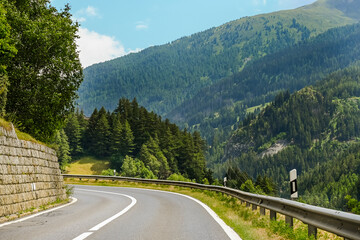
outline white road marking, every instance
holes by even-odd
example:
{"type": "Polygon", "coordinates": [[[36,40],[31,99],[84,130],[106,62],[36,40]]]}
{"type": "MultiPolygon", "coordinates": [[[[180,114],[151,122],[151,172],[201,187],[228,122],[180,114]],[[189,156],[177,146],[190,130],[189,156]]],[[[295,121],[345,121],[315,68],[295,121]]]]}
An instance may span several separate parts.
{"type": "Polygon", "coordinates": [[[76,188],[76,190],[101,193],[117,195],[126,197],[131,199],[131,203],[128,206],[118,213],[111,217],[98,224],[90,229],[88,230],[92,232],[86,232],[73,239],[74,240],[82,240],[86,238],[92,234],[94,232],[98,230],[112,221],[124,214],[128,211],[135,205],[137,201],[134,197],[127,195],[118,193],[102,191],[94,190],[82,189],[76,188]]]}
{"type": "Polygon", "coordinates": [[[43,211],[40,212],[23,218],[21,218],[17,220],[12,221],[1,224],[0,223],[0,228],[11,224],[17,223],[33,218],[44,214],[47,213],[57,210],[70,205],[78,201],[76,200],[78,199],[71,197],[69,197],[73,200],[71,202],[64,205],[63,205],[53,208],[43,211]]]}
{"type": "Polygon", "coordinates": [[[94,233],[92,232],[86,232],[73,239],[74,240],[82,240],[86,238],[92,234],[94,233]]]}
{"type": "Polygon", "coordinates": [[[159,192],[172,194],[177,195],[184,197],[185,197],[194,201],[201,205],[209,214],[220,226],[228,236],[231,240],[242,240],[238,234],[221,219],[212,209],[205,204],[200,201],[199,200],[192,197],[186,195],[173,192],[164,191],[158,190],[147,189],[131,188],[133,189],[142,190],[159,192]]]}
{"type": "MultiPolygon", "coordinates": [[[[179,194],[192,200],[196,202],[202,206],[210,215],[221,227],[229,237],[232,240],[242,240],[235,231],[224,222],[212,209],[205,204],[200,201],[199,200],[186,195],[179,194]]],[[[176,194],[178,193],[174,193],[172,194],[176,194]]]]}

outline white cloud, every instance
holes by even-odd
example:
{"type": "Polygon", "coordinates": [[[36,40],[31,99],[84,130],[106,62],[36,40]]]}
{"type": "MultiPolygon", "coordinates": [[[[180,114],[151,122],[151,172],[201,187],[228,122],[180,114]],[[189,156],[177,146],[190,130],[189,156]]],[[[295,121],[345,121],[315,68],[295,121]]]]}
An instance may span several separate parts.
{"type": "MultiPolygon", "coordinates": [[[[81,64],[84,68],[96,63],[103,62],[109,60],[126,55],[127,53],[123,45],[113,37],[102,35],[98,33],[93,31],[89,31],[88,29],[80,27],[78,33],[80,37],[77,41],[78,49],[80,52],[79,56],[81,64]]],[[[133,52],[132,50],[128,52],[133,52]]]]}
{"type": "Polygon", "coordinates": [[[73,17],[73,21],[74,20],[80,23],[83,22],[87,21],[86,20],[86,18],[82,17],[77,18],[73,17]]]}
{"type": "Polygon", "coordinates": [[[92,6],[88,6],[85,11],[85,13],[89,16],[98,16],[98,13],[96,8],[92,6]]]}
{"type": "Polygon", "coordinates": [[[73,19],[80,23],[82,22],[86,22],[87,20],[87,18],[96,17],[101,18],[100,14],[98,13],[98,9],[92,6],[88,6],[87,8],[83,8],[78,11],[74,14],[73,19]]]}
{"type": "Polygon", "coordinates": [[[138,24],[137,26],[136,24],[136,29],[139,30],[147,29],[148,27],[148,25],[142,24],[138,24]]]}
{"type": "Polygon", "coordinates": [[[137,22],[136,23],[136,29],[139,30],[144,30],[149,28],[149,24],[145,22],[141,21],[137,22]]]}

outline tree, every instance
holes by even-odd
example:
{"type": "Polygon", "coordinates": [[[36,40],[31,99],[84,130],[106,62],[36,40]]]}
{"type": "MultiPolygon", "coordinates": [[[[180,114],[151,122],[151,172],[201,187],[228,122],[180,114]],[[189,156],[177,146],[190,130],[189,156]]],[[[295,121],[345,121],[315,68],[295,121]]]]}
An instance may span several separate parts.
{"type": "Polygon", "coordinates": [[[7,70],[9,82],[6,111],[10,118],[23,130],[40,140],[47,141],[54,135],[55,131],[61,127],[68,113],[72,110],[77,91],[83,79],[82,68],[79,59],[75,41],[77,37],[78,23],[74,23],[71,18],[70,9],[68,5],[60,12],[50,5],[50,0],[31,0],[15,1],[11,0],[6,3],[7,12],[6,16],[11,29],[11,35],[14,39],[17,52],[16,56],[9,61],[7,70]]]}
{"type": "Polygon", "coordinates": [[[122,133],[123,135],[123,126],[121,123],[121,116],[120,114],[116,114],[113,118],[110,147],[111,147],[110,151],[111,149],[110,167],[116,169],[119,173],[120,171],[124,161],[124,156],[126,156],[127,155],[122,152],[123,143],[122,142],[123,138],[122,133]]]}
{"type": "Polygon", "coordinates": [[[145,108],[138,106],[135,98],[131,103],[126,99],[120,99],[118,108],[112,113],[108,112],[102,107],[99,112],[95,109],[88,121],[87,127],[84,135],[85,143],[85,150],[92,155],[110,157],[111,168],[115,169],[119,172],[123,172],[130,176],[135,176],[134,172],[134,166],[141,170],[142,174],[136,174],[136,176],[153,176],[162,179],[166,179],[173,173],[180,173],[199,182],[213,182],[211,171],[206,172],[206,176],[207,180],[204,179],[206,170],[204,154],[205,148],[205,142],[197,131],[193,135],[186,131],[180,131],[179,127],[169,122],[169,120],[162,121],[160,117],[153,112],[149,113],[145,108]],[[142,144],[139,151],[135,150],[141,142],[142,144]],[[138,160],[142,163],[144,167],[138,165],[138,160]],[[137,129],[137,134],[133,133],[133,129],[137,129]]]}
{"type": "Polygon", "coordinates": [[[86,115],[85,117],[84,113],[82,109],[79,113],[79,109],[76,110],[76,115],[80,128],[81,135],[83,135],[86,129],[88,122],[86,119],[86,115]]]}
{"type": "Polygon", "coordinates": [[[122,142],[121,144],[122,136],[122,132],[123,128],[121,122],[121,116],[120,114],[116,114],[113,121],[112,125],[111,138],[111,154],[122,154],[121,152],[121,148],[122,142]]]}
{"type": "Polygon", "coordinates": [[[110,145],[110,129],[106,110],[102,107],[99,112],[98,119],[95,126],[95,138],[94,136],[95,143],[94,147],[90,150],[94,155],[98,156],[102,156],[102,157],[111,155],[110,154],[110,149],[109,151],[110,145]]]}
{"type": "Polygon", "coordinates": [[[128,156],[126,156],[122,167],[122,174],[123,176],[132,177],[137,177],[151,179],[156,179],[156,177],[152,172],[152,171],[147,168],[144,164],[143,162],[138,159],[134,159],[128,156]]]}
{"type": "Polygon", "coordinates": [[[144,143],[143,145],[140,152],[140,158],[147,168],[148,167],[158,178],[162,179],[166,179],[170,175],[170,171],[168,163],[166,158],[162,152],[158,144],[158,140],[150,137],[150,138],[145,145],[144,143]]]}
{"type": "Polygon", "coordinates": [[[85,150],[89,152],[95,147],[96,143],[96,132],[95,130],[97,125],[99,114],[97,109],[95,108],[88,121],[87,127],[84,133],[84,138],[83,142],[85,150]]]}
{"type": "Polygon", "coordinates": [[[122,127],[121,134],[119,149],[119,152],[121,152],[123,156],[129,155],[133,152],[134,148],[134,137],[132,131],[128,122],[126,120],[125,123],[122,127]]]}
{"type": "Polygon", "coordinates": [[[267,195],[275,195],[276,191],[276,186],[272,179],[266,176],[264,176],[258,175],[257,180],[256,178],[255,186],[259,186],[263,192],[267,195]]]}
{"type": "Polygon", "coordinates": [[[67,164],[71,161],[69,144],[68,143],[68,139],[63,129],[60,129],[62,130],[56,132],[55,138],[55,142],[57,150],[56,151],[60,167],[61,170],[64,171],[67,164]]]}
{"type": "Polygon", "coordinates": [[[195,147],[194,139],[190,133],[185,130],[182,134],[182,143],[179,149],[179,154],[178,161],[180,166],[180,171],[184,176],[189,178],[194,179],[198,182],[202,181],[205,175],[205,160],[202,149],[199,151],[200,142],[197,142],[195,147]]]}
{"type": "Polygon", "coordinates": [[[10,32],[11,28],[7,21],[6,16],[6,10],[3,4],[3,0],[0,3],[0,117],[4,116],[7,97],[8,87],[9,83],[6,69],[9,61],[14,57],[17,52],[16,48],[12,45],[14,44],[10,36],[10,32]]]}
{"type": "Polygon", "coordinates": [[[78,119],[75,113],[70,113],[67,119],[66,124],[64,129],[67,136],[68,136],[68,140],[70,149],[70,152],[72,156],[77,156],[83,152],[83,150],[81,146],[81,129],[79,124],[78,119]]]}

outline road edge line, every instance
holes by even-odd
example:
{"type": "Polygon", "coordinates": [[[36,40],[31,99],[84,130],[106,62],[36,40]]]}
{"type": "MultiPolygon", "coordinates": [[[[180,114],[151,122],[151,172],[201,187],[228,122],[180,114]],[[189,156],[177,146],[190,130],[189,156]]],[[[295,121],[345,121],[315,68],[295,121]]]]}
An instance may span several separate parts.
{"type": "Polygon", "coordinates": [[[69,198],[73,200],[72,201],[64,205],[63,205],[53,208],[30,215],[19,219],[8,222],[7,222],[0,224],[0,228],[11,224],[22,222],[29,219],[42,215],[46,213],[47,213],[63,208],[73,204],[76,202],[77,202],[77,198],[71,197],[69,198]]]}

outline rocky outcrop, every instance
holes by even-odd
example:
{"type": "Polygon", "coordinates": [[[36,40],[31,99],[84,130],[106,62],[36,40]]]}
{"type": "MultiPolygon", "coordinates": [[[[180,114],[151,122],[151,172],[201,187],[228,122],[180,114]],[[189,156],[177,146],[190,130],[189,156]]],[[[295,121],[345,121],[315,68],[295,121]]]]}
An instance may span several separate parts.
{"type": "Polygon", "coordinates": [[[271,147],[264,151],[260,154],[261,158],[265,157],[266,156],[272,156],[276,154],[286,148],[289,144],[289,142],[285,140],[278,140],[278,141],[271,146],[271,147]]]}
{"type": "Polygon", "coordinates": [[[55,201],[59,199],[62,200],[66,199],[66,194],[56,154],[54,150],[43,145],[18,139],[13,127],[10,131],[0,127],[0,217],[11,215],[47,204],[55,201]]]}

